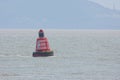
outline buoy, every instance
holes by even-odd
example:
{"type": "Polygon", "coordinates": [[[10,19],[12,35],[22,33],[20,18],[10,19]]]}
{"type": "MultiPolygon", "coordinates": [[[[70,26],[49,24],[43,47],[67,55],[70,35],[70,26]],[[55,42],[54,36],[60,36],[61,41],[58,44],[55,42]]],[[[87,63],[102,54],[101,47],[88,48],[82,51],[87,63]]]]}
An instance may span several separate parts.
{"type": "Polygon", "coordinates": [[[50,48],[49,45],[48,40],[44,35],[44,31],[41,29],[40,28],[39,35],[39,36],[36,41],[36,50],[37,51],[33,52],[33,57],[47,56],[53,56],[53,52],[50,48]]]}

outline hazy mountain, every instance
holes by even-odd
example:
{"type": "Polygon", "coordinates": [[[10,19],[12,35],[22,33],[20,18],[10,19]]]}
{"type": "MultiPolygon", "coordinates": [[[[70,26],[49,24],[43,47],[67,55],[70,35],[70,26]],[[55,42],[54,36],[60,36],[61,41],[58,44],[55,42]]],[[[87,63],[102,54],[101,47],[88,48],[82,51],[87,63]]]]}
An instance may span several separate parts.
{"type": "Polygon", "coordinates": [[[65,28],[86,29],[86,28],[93,29],[93,28],[96,29],[120,29],[120,12],[118,11],[108,9],[103,7],[98,4],[91,2],[87,0],[49,0],[42,0],[44,1],[38,0],[31,2],[34,0],[26,0],[26,2],[23,0],[18,1],[12,0],[14,1],[4,1],[0,3],[0,24],[0,28],[65,28]]]}

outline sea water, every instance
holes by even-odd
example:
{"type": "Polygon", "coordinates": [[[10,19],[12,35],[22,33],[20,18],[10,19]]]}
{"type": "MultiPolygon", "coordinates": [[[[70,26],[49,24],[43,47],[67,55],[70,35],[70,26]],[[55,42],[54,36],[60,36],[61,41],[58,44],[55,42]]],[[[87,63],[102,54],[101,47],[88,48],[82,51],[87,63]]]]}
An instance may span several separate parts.
{"type": "Polygon", "coordinates": [[[120,30],[45,30],[45,36],[48,38],[51,49],[54,51],[54,56],[48,57],[32,57],[32,54],[35,50],[36,43],[36,39],[38,36],[38,31],[40,30],[0,30],[0,80],[120,80],[120,30]]]}

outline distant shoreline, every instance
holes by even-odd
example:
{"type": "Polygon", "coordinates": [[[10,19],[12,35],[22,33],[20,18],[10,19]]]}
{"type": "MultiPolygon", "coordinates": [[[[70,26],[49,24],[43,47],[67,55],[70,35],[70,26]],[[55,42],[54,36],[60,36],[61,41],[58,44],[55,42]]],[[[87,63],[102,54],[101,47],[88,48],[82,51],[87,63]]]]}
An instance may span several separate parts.
{"type": "MultiPolygon", "coordinates": [[[[50,31],[50,30],[52,30],[52,31],[120,31],[120,29],[44,29],[45,30],[48,31],[48,30],[50,31]]],[[[38,31],[39,29],[0,29],[0,31],[38,31]]],[[[41,29],[41,28],[40,28],[41,29]]]]}

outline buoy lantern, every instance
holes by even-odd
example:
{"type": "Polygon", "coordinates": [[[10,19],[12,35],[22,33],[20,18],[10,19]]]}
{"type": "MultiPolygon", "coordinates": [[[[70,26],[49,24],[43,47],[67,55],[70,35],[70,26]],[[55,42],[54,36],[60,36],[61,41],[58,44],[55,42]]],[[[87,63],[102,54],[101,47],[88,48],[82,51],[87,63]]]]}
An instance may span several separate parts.
{"type": "Polygon", "coordinates": [[[53,56],[53,52],[50,48],[49,45],[48,40],[44,35],[44,31],[41,29],[40,28],[39,35],[39,36],[36,41],[36,50],[37,51],[33,52],[33,57],[47,56],[53,56]]]}

